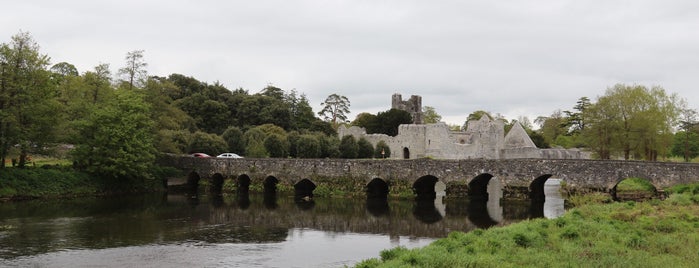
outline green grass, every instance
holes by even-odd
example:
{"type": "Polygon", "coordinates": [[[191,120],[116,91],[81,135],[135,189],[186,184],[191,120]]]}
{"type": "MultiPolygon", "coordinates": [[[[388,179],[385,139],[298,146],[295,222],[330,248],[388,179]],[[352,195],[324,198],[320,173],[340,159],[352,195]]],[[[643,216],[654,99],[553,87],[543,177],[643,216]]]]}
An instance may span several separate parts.
{"type": "MultiPolygon", "coordinates": [[[[356,267],[694,267],[699,261],[699,184],[670,189],[671,195],[666,201],[632,202],[601,204],[593,202],[571,209],[561,218],[530,220],[502,227],[468,232],[453,232],[446,238],[438,240],[423,248],[415,249],[396,248],[382,251],[379,258],[362,261],[356,267]]],[[[596,201],[600,198],[589,198],[596,201]]]]}
{"type": "Polygon", "coordinates": [[[628,178],[621,181],[617,186],[617,192],[630,191],[636,192],[639,191],[646,192],[644,191],[655,192],[655,187],[651,183],[644,179],[640,178],[628,178]]]}
{"type": "Polygon", "coordinates": [[[117,193],[140,192],[162,188],[162,183],[156,180],[150,180],[132,181],[124,180],[116,181],[92,176],[86,173],[76,171],[68,167],[53,166],[50,168],[38,168],[34,167],[18,168],[6,168],[0,171],[0,199],[24,199],[80,196],[111,193],[117,193]]]}

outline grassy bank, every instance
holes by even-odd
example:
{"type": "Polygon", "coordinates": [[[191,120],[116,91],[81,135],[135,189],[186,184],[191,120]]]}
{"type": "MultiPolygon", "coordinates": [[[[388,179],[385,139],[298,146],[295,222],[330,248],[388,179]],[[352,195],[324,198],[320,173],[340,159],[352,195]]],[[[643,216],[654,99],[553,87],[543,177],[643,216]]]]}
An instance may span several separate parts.
{"type": "Polygon", "coordinates": [[[28,167],[26,168],[6,168],[0,171],[0,200],[12,200],[65,197],[93,195],[113,194],[135,192],[142,192],[160,188],[162,184],[154,180],[143,180],[138,182],[120,181],[116,181],[95,177],[85,173],[77,171],[67,167],[41,168],[28,167]]]}
{"type": "Polygon", "coordinates": [[[359,263],[357,267],[558,267],[694,267],[699,261],[699,184],[672,188],[670,197],[663,201],[655,200],[639,203],[631,201],[619,203],[600,204],[592,203],[573,208],[560,218],[531,220],[499,228],[472,231],[468,233],[456,232],[421,249],[397,248],[380,252],[381,259],[372,259],[359,263]]]}

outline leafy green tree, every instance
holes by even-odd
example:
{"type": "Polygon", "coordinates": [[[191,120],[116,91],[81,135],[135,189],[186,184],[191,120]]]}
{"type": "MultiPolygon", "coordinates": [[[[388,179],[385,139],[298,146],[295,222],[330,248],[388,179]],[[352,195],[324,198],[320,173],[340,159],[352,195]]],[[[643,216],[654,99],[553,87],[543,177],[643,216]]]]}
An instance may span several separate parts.
{"type": "Polygon", "coordinates": [[[437,113],[434,107],[428,106],[424,106],[422,110],[423,116],[423,122],[427,124],[432,124],[440,122],[442,118],[442,116],[437,113]]]}
{"type": "Polygon", "coordinates": [[[233,126],[226,129],[222,135],[222,138],[226,141],[227,145],[227,151],[239,154],[243,154],[245,148],[245,144],[243,138],[243,133],[241,129],[237,127],[233,126]]]}
{"type": "Polygon", "coordinates": [[[696,110],[685,108],[687,103],[683,102],[680,105],[681,109],[679,127],[682,131],[675,134],[675,143],[672,151],[674,155],[683,156],[685,162],[689,162],[692,158],[696,157],[696,146],[697,140],[696,136],[698,123],[697,122],[697,114],[696,110]],[[682,132],[683,134],[682,142],[678,144],[678,135],[682,132]],[[682,153],[677,153],[682,150],[682,153]],[[680,151],[680,147],[682,148],[680,151]]]}
{"type": "Polygon", "coordinates": [[[320,134],[317,134],[317,138],[319,142],[321,149],[321,153],[320,157],[325,158],[337,158],[341,157],[340,148],[340,141],[337,137],[320,134]]]}
{"type": "Polygon", "coordinates": [[[248,130],[243,134],[243,139],[245,143],[245,155],[249,157],[258,158],[262,158],[270,156],[264,145],[264,141],[267,136],[263,131],[258,128],[252,128],[248,130]]]}
{"type": "Polygon", "coordinates": [[[349,135],[345,135],[347,136],[342,137],[339,147],[340,152],[340,156],[341,158],[350,159],[354,159],[358,157],[358,145],[356,140],[353,136],[349,135]]]}
{"type": "Polygon", "coordinates": [[[376,145],[376,147],[374,153],[374,157],[377,158],[390,158],[391,154],[391,152],[390,147],[384,142],[386,141],[380,140],[376,145]]]}
{"type": "Polygon", "coordinates": [[[132,90],[135,87],[141,87],[145,83],[147,76],[147,72],[145,68],[147,67],[147,63],[145,63],[143,59],[144,55],[144,50],[133,50],[135,51],[128,52],[125,58],[126,62],[126,66],[118,70],[118,74],[125,77],[124,82],[128,84],[128,89],[132,90]]]}
{"type": "Polygon", "coordinates": [[[10,44],[4,43],[0,45],[0,157],[2,162],[0,167],[4,167],[5,160],[10,147],[16,144],[20,145],[19,162],[20,168],[25,165],[28,153],[35,148],[42,148],[55,137],[53,133],[60,123],[55,115],[59,108],[51,81],[51,74],[47,69],[49,62],[49,57],[40,53],[39,46],[34,40],[29,33],[21,32],[12,37],[10,44]]]}
{"type": "Polygon", "coordinates": [[[289,147],[289,143],[286,139],[286,137],[279,134],[270,134],[265,138],[264,142],[264,146],[268,153],[270,157],[277,158],[284,158],[288,156],[289,147]]]}
{"type": "Polygon", "coordinates": [[[679,113],[677,95],[667,95],[663,89],[659,87],[648,88],[638,85],[630,86],[618,84],[608,89],[605,95],[599,98],[597,102],[585,110],[590,112],[584,115],[586,121],[583,133],[587,144],[596,151],[599,157],[607,159],[616,154],[622,155],[626,159],[636,159],[657,160],[657,157],[667,155],[672,144],[672,128],[676,124],[679,113]]]}
{"type": "Polygon", "coordinates": [[[196,131],[192,136],[188,148],[188,153],[192,153],[201,152],[206,153],[213,156],[217,155],[226,151],[228,146],[225,140],[221,136],[214,134],[204,132],[200,131],[196,131]]]}
{"type": "Polygon", "coordinates": [[[181,135],[183,131],[187,133],[196,129],[196,124],[193,118],[173,104],[174,100],[166,93],[177,87],[171,82],[166,80],[153,78],[147,81],[144,89],[146,96],[146,101],[151,105],[151,117],[155,124],[154,131],[154,142],[158,151],[172,153],[183,153],[187,151],[188,142],[184,143],[183,147],[181,135]]]}
{"type": "Polygon", "coordinates": [[[351,125],[361,127],[367,129],[377,129],[379,123],[376,117],[376,115],[370,113],[364,112],[363,113],[359,113],[351,123],[351,125]]]}
{"type": "Polygon", "coordinates": [[[567,121],[566,124],[569,128],[569,132],[574,135],[579,133],[585,129],[585,124],[586,122],[585,117],[586,113],[585,112],[592,104],[588,97],[581,97],[577,102],[573,109],[577,112],[569,111],[564,111],[567,117],[567,121]]]}
{"type": "Polygon", "coordinates": [[[319,140],[313,135],[308,134],[299,136],[298,142],[296,146],[297,156],[300,158],[318,158],[321,154],[321,146],[319,140]]]}
{"type": "Polygon", "coordinates": [[[690,160],[699,156],[699,134],[695,131],[686,132],[684,131],[680,131],[675,134],[673,146],[671,151],[672,155],[684,157],[685,162],[689,162],[690,160]]]}
{"type": "Polygon", "coordinates": [[[76,125],[79,137],[74,140],[82,142],[77,144],[73,152],[73,158],[78,167],[97,175],[117,179],[139,179],[149,176],[155,157],[155,149],[153,143],[152,133],[153,121],[148,117],[150,107],[144,99],[143,95],[135,91],[127,91],[119,90],[111,100],[96,109],[86,118],[76,125]]]}
{"type": "Polygon", "coordinates": [[[361,137],[357,142],[358,149],[357,154],[358,158],[372,158],[374,154],[374,146],[363,137],[361,137]]]}
{"type": "Polygon", "coordinates": [[[336,94],[332,94],[327,97],[325,101],[321,103],[323,109],[317,114],[322,117],[327,121],[331,122],[334,128],[337,128],[339,122],[343,123],[347,121],[347,115],[349,112],[350,102],[347,97],[340,95],[336,94]]]}
{"type": "MultiPolygon", "coordinates": [[[[535,121],[539,126],[538,134],[542,136],[543,139],[541,143],[554,144],[564,146],[561,144],[557,144],[556,142],[559,136],[566,135],[568,134],[568,118],[564,117],[560,110],[556,110],[548,117],[538,117],[535,121]]],[[[542,148],[547,148],[545,147],[540,147],[537,143],[537,147],[542,148]]]]}
{"type": "Polygon", "coordinates": [[[367,130],[368,133],[382,133],[391,136],[397,136],[398,132],[399,125],[404,124],[412,124],[412,118],[410,113],[402,110],[394,109],[390,109],[390,110],[378,113],[376,117],[378,122],[378,128],[376,129],[367,130]]]}
{"type": "Polygon", "coordinates": [[[298,143],[301,136],[301,134],[297,131],[290,131],[287,136],[287,140],[289,144],[289,157],[294,158],[299,157],[298,154],[298,143]]]}

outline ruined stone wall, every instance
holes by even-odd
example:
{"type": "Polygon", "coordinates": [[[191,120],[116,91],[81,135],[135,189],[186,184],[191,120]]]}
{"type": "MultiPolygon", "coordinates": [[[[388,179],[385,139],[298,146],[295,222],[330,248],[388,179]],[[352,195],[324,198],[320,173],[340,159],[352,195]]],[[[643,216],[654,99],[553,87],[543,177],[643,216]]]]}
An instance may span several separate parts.
{"type": "Polygon", "coordinates": [[[423,124],[422,115],[422,100],[421,96],[412,95],[408,101],[403,101],[401,94],[394,94],[392,97],[392,109],[396,109],[405,111],[411,114],[412,119],[414,124],[423,124]]]}

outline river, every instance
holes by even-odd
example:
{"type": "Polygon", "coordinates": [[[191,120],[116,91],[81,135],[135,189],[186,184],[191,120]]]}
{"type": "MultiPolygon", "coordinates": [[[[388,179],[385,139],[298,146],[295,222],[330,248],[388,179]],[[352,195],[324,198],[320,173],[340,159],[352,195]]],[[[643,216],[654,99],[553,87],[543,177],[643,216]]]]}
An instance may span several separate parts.
{"type": "Polygon", "coordinates": [[[292,196],[234,195],[217,196],[177,194],[152,194],[136,196],[61,200],[40,200],[0,203],[0,267],[340,267],[353,264],[364,259],[378,257],[381,250],[402,246],[409,248],[424,246],[452,231],[463,231],[500,226],[535,217],[556,217],[564,213],[563,200],[557,192],[557,185],[546,184],[547,201],[543,204],[509,201],[472,202],[467,200],[438,198],[434,200],[422,201],[394,199],[373,200],[342,198],[317,198],[311,201],[294,201],[292,196]]]}

